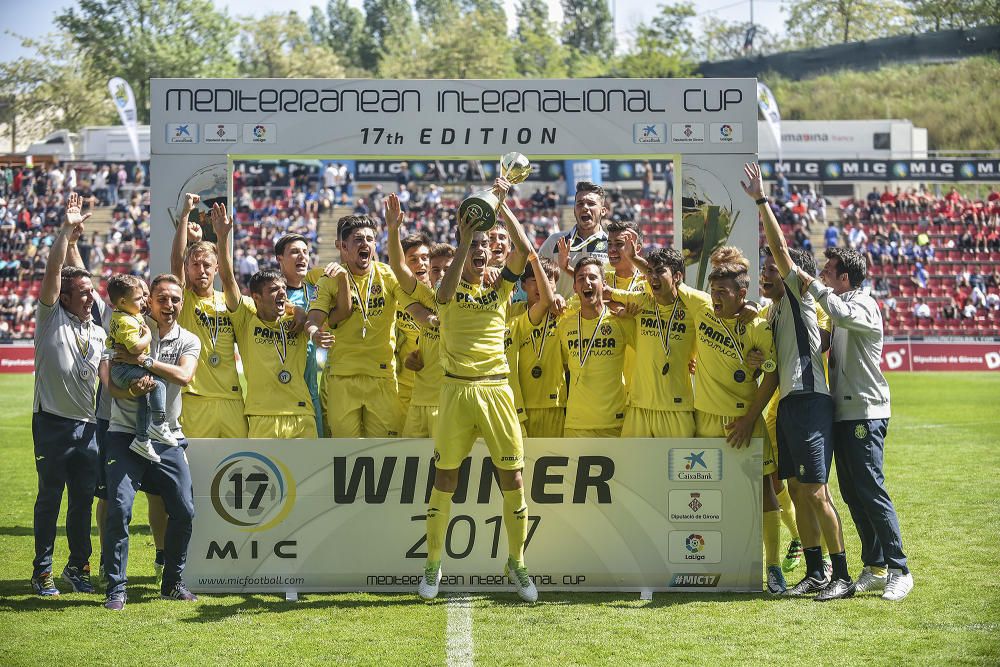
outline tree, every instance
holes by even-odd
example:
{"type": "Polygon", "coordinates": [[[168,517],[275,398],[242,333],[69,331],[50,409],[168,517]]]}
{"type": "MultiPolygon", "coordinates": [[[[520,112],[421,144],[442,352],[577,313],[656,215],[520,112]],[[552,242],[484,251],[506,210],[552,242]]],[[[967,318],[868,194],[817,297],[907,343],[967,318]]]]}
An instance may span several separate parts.
{"type": "Polygon", "coordinates": [[[678,77],[692,74],[695,65],[693,44],[695,40],[688,24],[695,15],[693,5],[689,2],[681,2],[673,5],[667,4],[661,5],[659,13],[648,23],[640,23],[636,30],[636,35],[634,45],[627,54],[618,61],[615,68],[616,75],[632,78],[678,77]]]}
{"type": "Polygon", "coordinates": [[[518,19],[515,34],[514,59],[517,71],[520,76],[531,78],[561,78],[567,75],[566,63],[568,50],[555,38],[556,31],[554,23],[550,21],[547,0],[520,0],[516,10],[518,19]]]}
{"type": "Polygon", "coordinates": [[[911,31],[914,23],[912,13],[898,0],[789,0],[789,13],[786,22],[786,31],[794,48],[813,48],[848,42],[883,38],[911,31]]]}
{"type": "Polygon", "coordinates": [[[767,55],[781,50],[782,42],[776,35],[760,24],[755,24],[752,53],[744,50],[747,33],[751,26],[750,22],[733,22],[704,18],[702,22],[702,35],[698,50],[698,58],[707,61],[718,61],[744,58],[753,55],[767,55]]]}
{"type": "Polygon", "coordinates": [[[23,48],[33,50],[35,55],[20,58],[0,64],[0,97],[13,97],[13,110],[10,118],[16,118],[19,136],[39,138],[56,127],[77,131],[84,126],[117,123],[117,116],[107,88],[107,77],[101,77],[87,62],[72,56],[76,48],[70,35],[61,33],[47,35],[39,39],[20,38],[23,48]]]}
{"type": "Polygon", "coordinates": [[[318,44],[314,41],[307,25],[295,11],[285,13],[270,13],[258,19],[250,18],[243,19],[239,45],[239,69],[242,76],[261,78],[338,78],[344,76],[344,71],[336,54],[325,44],[318,44]]]}
{"type": "Polygon", "coordinates": [[[360,53],[362,66],[367,70],[377,72],[384,53],[390,48],[399,48],[392,42],[409,34],[413,25],[413,16],[408,0],[364,0],[363,4],[365,17],[360,53]]]}
{"type": "Polygon", "coordinates": [[[615,48],[612,17],[608,8],[607,0],[561,0],[564,17],[562,42],[571,52],[585,56],[593,56],[609,60],[613,57],[615,48]]]}
{"type": "Polygon", "coordinates": [[[907,4],[915,18],[918,29],[938,31],[938,30],[968,28],[1000,24],[1000,3],[995,0],[907,0],[907,4]]]}
{"type": "Polygon", "coordinates": [[[459,0],[415,0],[415,7],[420,27],[425,31],[432,31],[455,20],[460,13],[459,0]]]}
{"type": "Polygon", "coordinates": [[[336,53],[341,63],[351,76],[365,74],[361,58],[362,39],[364,27],[364,15],[360,10],[350,5],[347,0],[328,0],[325,13],[317,6],[312,7],[309,22],[309,28],[315,42],[325,45],[336,53]]]}

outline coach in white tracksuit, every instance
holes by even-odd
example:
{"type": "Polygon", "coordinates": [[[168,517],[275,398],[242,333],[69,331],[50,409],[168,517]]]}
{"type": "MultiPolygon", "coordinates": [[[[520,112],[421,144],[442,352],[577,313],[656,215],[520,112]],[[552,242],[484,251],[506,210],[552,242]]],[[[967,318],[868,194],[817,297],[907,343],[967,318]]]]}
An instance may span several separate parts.
{"type": "Polygon", "coordinates": [[[829,360],[830,391],[834,401],[834,453],[841,495],[848,506],[860,538],[865,569],[857,581],[860,590],[886,587],[884,598],[894,600],[903,598],[912,587],[912,578],[907,567],[896,510],[884,485],[883,467],[883,451],[890,415],[890,398],[888,384],[880,369],[883,333],[881,312],[876,301],[861,286],[868,272],[865,258],[856,251],[846,248],[829,248],[825,254],[827,261],[819,276],[825,285],[803,274],[799,277],[808,285],[808,290],[830,317],[833,329],[829,360]],[[888,579],[871,575],[888,567],[888,579]]]}

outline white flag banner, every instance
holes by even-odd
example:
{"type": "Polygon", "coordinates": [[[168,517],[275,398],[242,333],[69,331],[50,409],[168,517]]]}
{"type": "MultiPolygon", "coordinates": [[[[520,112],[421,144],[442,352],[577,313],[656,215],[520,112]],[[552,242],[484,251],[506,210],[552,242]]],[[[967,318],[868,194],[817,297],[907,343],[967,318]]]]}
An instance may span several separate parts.
{"type": "Polygon", "coordinates": [[[113,99],[122,122],[126,129],[135,155],[136,163],[141,162],[141,157],[138,134],[136,104],[132,88],[127,81],[119,77],[112,77],[108,83],[109,91],[113,99]]]}
{"type": "Polygon", "coordinates": [[[758,105],[773,136],[777,150],[778,162],[781,163],[781,134],[780,130],[781,118],[779,109],[774,96],[770,89],[763,83],[757,82],[758,94],[758,105]]]}

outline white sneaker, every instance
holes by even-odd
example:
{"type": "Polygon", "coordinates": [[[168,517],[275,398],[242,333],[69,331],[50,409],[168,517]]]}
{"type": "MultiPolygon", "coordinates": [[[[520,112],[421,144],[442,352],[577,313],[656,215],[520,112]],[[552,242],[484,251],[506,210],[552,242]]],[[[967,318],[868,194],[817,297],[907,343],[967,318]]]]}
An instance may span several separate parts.
{"type": "Polygon", "coordinates": [[[136,438],[130,443],[129,449],[144,458],[152,462],[157,463],[161,460],[159,456],[152,447],[150,440],[140,440],[136,438]]]}
{"type": "Polygon", "coordinates": [[[857,593],[862,593],[870,591],[876,591],[885,590],[888,576],[877,576],[873,574],[869,566],[865,566],[856,581],[855,587],[857,593]]]}
{"type": "Polygon", "coordinates": [[[882,599],[893,601],[897,601],[906,597],[912,589],[914,584],[912,574],[910,573],[903,574],[900,569],[889,568],[888,580],[882,599]]]}
{"type": "Polygon", "coordinates": [[[426,568],[418,586],[418,595],[423,599],[427,601],[433,600],[438,594],[439,585],[442,579],[442,571],[439,563],[434,564],[429,564],[426,568]]]}
{"type": "Polygon", "coordinates": [[[152,440],[174,447],[178,446],[178,442],[171,432],[167,421],[159,424],[151,423],[147,429],[147,433],[152,440]]]}
{"type": "Polygon", "coordinates": [[[518,595],[526,602],[533,603],[537,601],[538,595],[538,590],[528,574],[527,568],[508,561],[505,569],[505,573],[512,582],[518,595]]]}

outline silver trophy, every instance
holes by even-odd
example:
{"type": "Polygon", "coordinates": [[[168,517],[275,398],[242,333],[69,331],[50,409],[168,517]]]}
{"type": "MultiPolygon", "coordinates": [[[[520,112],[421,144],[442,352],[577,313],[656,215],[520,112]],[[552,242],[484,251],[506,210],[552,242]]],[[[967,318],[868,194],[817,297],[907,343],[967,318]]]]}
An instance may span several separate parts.
{"type": "MultiPolygon", "coordinates": [[[[496,187],[473,193],[461,203],[459,210],[459,219],[464,219],[466,215],[470,216],[471,220],[476,222],[475,228],[480,231],[487,231],[496,225],[498,212],[503,202],[496,187]]],[[[526,180],[532,171],[532,167],[528,159],[522,154],[515,152],[510,152],[501,157],[499,165],[499,175],[513,184],[518,184],[526,180]]]]}

